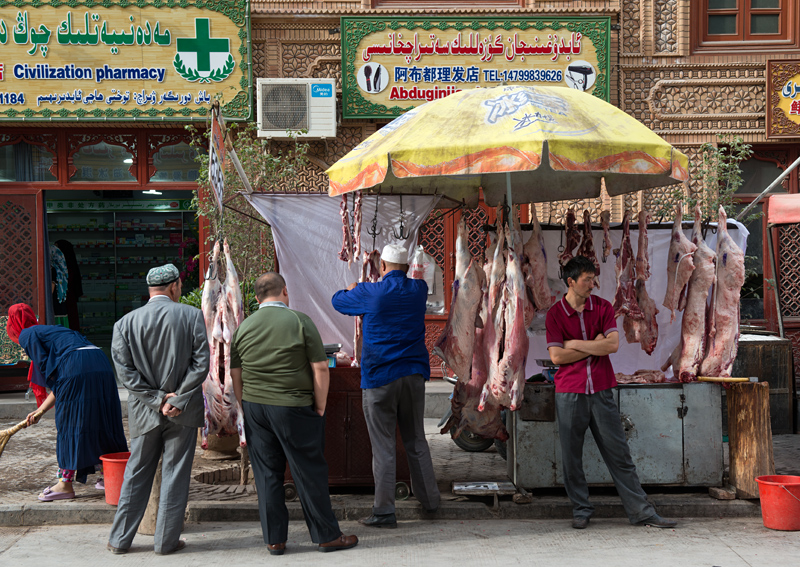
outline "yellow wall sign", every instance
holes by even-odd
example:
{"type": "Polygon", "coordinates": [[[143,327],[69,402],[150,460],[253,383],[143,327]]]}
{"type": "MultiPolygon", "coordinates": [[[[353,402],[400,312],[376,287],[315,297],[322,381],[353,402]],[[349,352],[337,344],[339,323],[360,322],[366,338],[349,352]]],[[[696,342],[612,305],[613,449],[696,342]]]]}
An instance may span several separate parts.
{"type": "Polygon", "coordinates": [[[768,60],[767,65],[768,84],[766,133],[768,138],[793,138],[800,137],[800,60],[768,60]]]}
{"type": "Polygon", "coordinates": [[[213,3],[200,0],[103,0],[50,1],[46,6],[36,0],[11,3],[0,0],[0,104],[0,120],[21,121],[41,119],[121,120],[185,120],[207,115],[214,97],[221,94],[223,113],[230,119],[249,119],[251,106],[251,75],[247,0],[224,0],[213,3]]]}
{"type": "Polygon", "coordinates": [[[610,19],[606,17],[550,19],[508,16],[501,19],[420,19],[365,17],[342,17],[343,97],[343,118],[393,118],[423,103],[443,97],[466,88],[489,87],[507,84],[565,86],[588,92],[604,100],[609,101],[609,61],[610,19]]]}

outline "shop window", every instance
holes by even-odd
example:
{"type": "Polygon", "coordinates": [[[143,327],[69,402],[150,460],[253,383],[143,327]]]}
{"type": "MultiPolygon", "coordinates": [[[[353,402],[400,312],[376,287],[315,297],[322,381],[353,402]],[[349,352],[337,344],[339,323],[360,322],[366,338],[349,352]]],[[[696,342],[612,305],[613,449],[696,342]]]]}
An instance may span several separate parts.
{"type": "Polygon", "coordinates": [[[72,182],[93,182],[112,183],[137,181],[130,171],[134,156],[123,146],[108,144],[102,141],[95,144],[82,146],[75,153],[72,158],[73,165],[76,171],[70,180],[72,182]]]}
{"type": "Polygon", "coordinates": [[[799,47],[797,24],[799,0],[701,0],[692,4],[695,42],[696,48],[700,50],[760,50],[781,47],[794,48],[799,47]]]}
{"type": "Polygon", "coordinates": [[[41,146],[20,142],[19,143],[0,146],[0,182],[23,182],[56,181],[57,179],[50,171],[54,161],[54,156],[41,146]]]}
{"type": "Polygon", "coordinates": [[[163,146],[153,155],[153,165],[156,171],[150,178],[150,182],[196,182],[199,175],[199,164],[197,160],[198,154],[197,150],[185,142],[181,142],[176,144],[163,146]]]}

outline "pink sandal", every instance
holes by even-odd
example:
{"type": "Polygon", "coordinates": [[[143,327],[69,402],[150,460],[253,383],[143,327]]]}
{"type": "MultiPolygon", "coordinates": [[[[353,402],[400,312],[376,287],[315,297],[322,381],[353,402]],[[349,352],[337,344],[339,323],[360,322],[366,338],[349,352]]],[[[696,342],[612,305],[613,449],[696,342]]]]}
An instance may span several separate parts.
{"type": "Polygon", "coordinates": [[[58,492],[52,491],[50,487],[46,487],[38,497],[39,500],[45,502],[58,500],[62,500],[71,499],[75,498],[75,492],[58,492]]]}

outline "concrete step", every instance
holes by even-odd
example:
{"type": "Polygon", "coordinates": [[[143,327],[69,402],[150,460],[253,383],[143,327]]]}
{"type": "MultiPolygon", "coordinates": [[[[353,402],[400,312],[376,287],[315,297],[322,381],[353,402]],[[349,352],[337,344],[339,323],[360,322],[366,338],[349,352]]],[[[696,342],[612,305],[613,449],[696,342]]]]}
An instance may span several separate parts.
{"type": "MultiPolygon", "coordinates": [[[[32,392],[26,397],[24,392],[16,392],[12,393],[0,393],[0,420],[22,420],[31,412],[36,410],[35,398],[32,392]]],[[[453,390],[453,385],[440,380],[434,380],[426,383],[426,394],[425,417],[441,419],[450,406],[449,397],[453,390]]],[[[128,390],[120,386],[119,393],[121,404],[122,417],[127,417],[127,408],[128,390]]],[[[52,412],[48,412],[43,418],[53,418],[52,412]]]]}

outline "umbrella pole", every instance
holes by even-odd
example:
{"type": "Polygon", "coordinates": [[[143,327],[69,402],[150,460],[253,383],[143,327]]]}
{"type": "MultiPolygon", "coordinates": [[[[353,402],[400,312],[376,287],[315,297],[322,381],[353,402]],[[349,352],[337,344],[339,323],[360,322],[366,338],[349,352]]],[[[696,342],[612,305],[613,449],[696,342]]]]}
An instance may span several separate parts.
{"type": "Polygon", "coordinates": [[[511,188],[511,181],[510,172],[506,172],[506,189],[507,205],[510,210],[513,205],[512,201],[511,188]]]}

